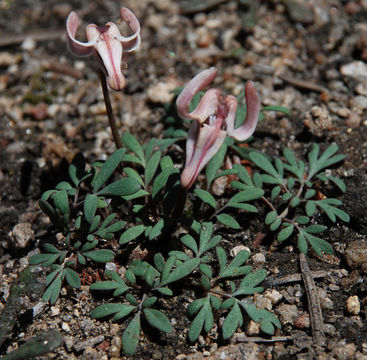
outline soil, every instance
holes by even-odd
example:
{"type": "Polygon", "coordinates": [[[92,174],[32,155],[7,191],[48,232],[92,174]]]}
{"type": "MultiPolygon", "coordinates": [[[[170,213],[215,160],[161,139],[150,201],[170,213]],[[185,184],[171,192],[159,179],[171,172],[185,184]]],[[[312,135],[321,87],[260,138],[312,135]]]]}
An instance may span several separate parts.
{"type": "MultiPolygon", "coordinates": [[[[142,47],[128,58],[126,73],[128,84],[122,92],[111,92],[114,113],[119,120],[119,131],[131,131],[143,142],[153,136],[161,137],[170,109],[166,104],[174,100],[171,90],[184,84],[201,70],[215,65],[220,71],[214,86],[238,96],[247,80],[253,80],[264,105],[280,105],[290,109],[291,117],[277,112],[267,112],[258,126],[251,146],[270,155],[280,155],[285,145],[304,158],[314,142],[323,149],[335,142],[346,157],[342,164],[331,171],[346,183],[347,191],[343,194],[330,187],[327,194],[343,201],[342,209],[352,217],[349,223],[323,221],[328,228],[322,237],[333,245],[335,254],[321,258],[310,252],[308,261],[319,291],[326,341],[317,359],[367,359],[367,191],[367,1],[315,0],[212,1],[125,0],[123,4],[136,14],[142,27],[142,47]],[[360,311],[351,309],[347,304],[358,299],[360,311]]],[[[0,90],[0,275],[0,311],[7,304],[11,283],[27,265],[30,255],[38,251],[40,241],[47,238],[49,221],[37,205],[41,194],[66,178],[68,163],[80,150],[90,162],[104,157],[115,150],[108,128],[102,95],[93,59],[75,59],[66,49],[64,30],[66,17],[72,9],[80,15],[82,29],[90,22],[101,24],[118,19],[120,3],[115,1],[0,0],[0,90]],[[16,243],[14,232],[20,224],[25,244],[16,243]]],[[[269,235],[259,244],[253,239],[267,227],[250,217],[244,220],[244,230],[240,232],[221,228],[219,233],[228,240],[228,249],[243,244],[251,250],[250,264],[267,269],[269,281],[267,291],[278,291],[282,298],[270,307],[283,323],[274,340],[255,332],[255,342],[247,339],[252,330],[245,324],[229,342],[222,340],[217,327],[191,344],[187,336],[190,323],[183,310],[192,299],[191,291],[179,291],[165,308],[167,316],[175,320],[173,334],[162,335],[144,324],[136,359],[312,359],[314,355],[308,305],[304,285],[300,278],[297,248],[293,242],[275,248],[269,235]],[[293,277],[293,281],[276,284],[274,279],[293,277]],[[260,253],[266,258],[258,263],[260,253]]],[[[90,268],[85,271],[82,289],[62,288],[60,297],[53,307],[45,305],[36,317],[20,317],[0,350],[3,355],[10,352],[41,331],[57,328],[64,337],[65,345],[38,359],[121,359],[121,335],[124,323],[93,320],[88,313],[105,299],[89,293],[89,280],[98,277],[98,268],[90,268]]],[[[171,150],[181,162],[184,155],[184,142],[171,150]]],[[[22,305],[22,311],[29,310],[39,302],[39,298],[22,305]]],[[[44,279],[45,271],[39,270],[39,277],[44,279]]]]}

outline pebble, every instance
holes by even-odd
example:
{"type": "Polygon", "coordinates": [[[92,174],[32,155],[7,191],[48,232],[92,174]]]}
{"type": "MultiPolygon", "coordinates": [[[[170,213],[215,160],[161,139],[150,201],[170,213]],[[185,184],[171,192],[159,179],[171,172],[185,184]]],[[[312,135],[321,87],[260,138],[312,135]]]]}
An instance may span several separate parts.
{"type": "Polygon", "coordinates": [[[178,87],[178,83],[175,79],[171,78],[170,80],[158,82],[159,83],[154,84],[148,88],[147,93],[148,98],[151,102],[156,103],[160,103],[162,104],[171,102],[174,97],[174,95],[171,91],[178,87]]]}
{"type": "Polygon", "coordinates": [[[274,289],[268,289],[263,295],[268,299],[270,300],[273,305],[277,304],[283,297],[283,295],[278,291],[274,289]]]}
{"type": "Polygon", "coordinates": [[[366,263],[367,255],[367,242],[363,240],[357,240],[349,244],[348,248],[346,249],[345,254],[346,260],[349,266],[353,269],[361,267],[363,271],[367,273],[367,261],[366,263]]]}
{"type": "Polygon", "coordinates": [[[18,249],[22,249],[26,248],[32,239],[34,235],[34,231],[33,231],[30,223],[19,223],[13,227],[12,231],[9,232],[9,236],[11,241],[10,246],[15,248],[18,249]]]}
{"type": "Polygon", "coordinates": [[[280,320],[283,325],[288,324],[293,324],[295,319],[298,317],[299,313],[298,309],[296,305],[282,304],[276,308],[276,312],[279,316],[280,320]]]}
{"type": "Polygon", "coordinates": [[[346,306],[348,313],[354,315],[358,315],[360,312],[360,303],[359,299],[357,295],[353,295],[355,296],[351,296],[347,299],[346,306]]]}
{"type": "Polygon", "coordinates": [[[51,306],[51,310],[50,308],[51,312],[50,313],[51,317],[58,316],[60,313],[60,308],[55,306],[51,306]]]}
{"type": "Polygon", "coordinates": [[[248,251],[246,252],[251,253],[250,249],[247,247],[243,245],[239,245],[235,247],[230,250],[230,254],[233,258],[236,257],[239,252],[243,250],[248,251]]]}
{"type": "Polygon", "coordinates": [[[323,309],[327,309],[332,310],[334,307],[334,305],[331,299],[327,296],[327,292],[325,289],[319,288],[318,289],[320,304],[321,308],[323,309]]]}
{"type": "Polygon", "coordinates": [[[342,75],[351,77],[357,80],[363,80],[367,79],[367,64],[361,61],[354,61],[345,65],[341,66],[340,71],[342,75]]]}
{"type": "Polygon", "coordinates": [[[363,110],[367,109],[367,98],[366,96],[358,95],[357,96],[353,98],[353,102],[360,108],[363,110]]]}
{"type": "Polygon", "coordinates": [[[69,332],[71,331],[69,325],[67,323],[63,322],[61,326],[62,328],[65,332],[69,332]]]}
{"type": "Polygon", "coordinates": [[[25,51],[29,52],[33,51],[36,47],[36,42],[33,38],[29,37],[28,37],[22,42],[21,47],[21,49],[25,51]]]}
{"type": "Polygon", "coordinates": [[[265,255],[261,253],[256,253],[258,254],[254,254],[251,258],[253,263],[256,264],[264,264],[266,260],[265,255]]]}
{"type": "Polygon", "coordinates": [[[295,318],[294,323],[295,326],[300,329],[306,329],[310,327],[310,318],[308,313],[306,312],[303,313],[303,314],[295,318]]]}
{"type": "Polygon", "coordinates": [[[335,336],[336,332],[336,329],[334,325],[330,324],[324,324],[324,327],[323,327],[325,334],[332,336],[335,336]]]}
{"type": "Polygon", "coordinates": [[[110,350],[111,354],[111,356],[119,357],[120,355],[121,350],[122,346],[122,340],[121,336],[115,336],[112,338],[110,350]]]}
{"type": "Polygon", "coordinates": [[[254,296],[254,302],[258,308],[269,310],[272,310],[272,302],[267,298],[263,295],[258,295],[258,294],[254,296]]]}
{"type": "Polygon", "coordinates": [[[215,179],[212,185],[212,189],[213,193],[217,196],[219,196],[223,195],[229,182],[229,180],[227,176],[222,176],[216,179],[215,179]]]}
{"type": "Polygon", "coordinates": [[[353,359],[356,351],[356,345],[352,343],[346,344],[345,345],[345,341],[341,341],[334,347],[333,351],[333,355],[334,353],[336,359],[339,360],[346,360],[353,359]]]}
{"type": "Polygon", "coordinates": [[[260,324],[257,323],[252,320],[251,320],[248,325],[247,330],[247,334],[251,336],[252,335],[258,335],[260,332],[260,324]]]}
{"type": "Polygon", "coordinates": [[[4,67],[13,65],[17,64],[21,61],[22,57],[20,54],[12,54],[8,52],[0,52],[0,67],[4,67]]]}

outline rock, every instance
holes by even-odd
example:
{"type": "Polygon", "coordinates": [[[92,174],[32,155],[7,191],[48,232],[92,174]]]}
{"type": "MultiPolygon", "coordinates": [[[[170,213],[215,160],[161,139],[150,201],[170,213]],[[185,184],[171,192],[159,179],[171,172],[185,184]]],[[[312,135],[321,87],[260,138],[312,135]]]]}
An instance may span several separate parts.
{"type": "Polygon", "coordinates": [[[332,121],[329,112],[325,106],[319,107],[321,106],[313,106],[310,112],[306,112],[302,120],[304,125],[308,128],[310,132],[316,136],[321,137],[324,133],[332,128],[332,121]]]}
{"type": "Polygon", "coordinates": [[[8,52],[1,52],[0,55],[0,67],[5,67],[17,64],[21,61],[22,57],[20,54],[12,54],[8,52]]]}
{"type": "Polygon", "coordinates": [[[333,355],[334,353],[336,359],[339,360],[346,360],[353,359],[356,351],[356,345],[352,343],[348,344],[345,344],[345,341],[341,341],[334,347],[333,351],[333,355]]]}
{"type": "Polygon", "coordinates": [[[349,244],[349,245],[345,253],[346,260],[349,266],[353,269],[361,267],[363,271],[367,273],[367,261],[366,263],[367,255],[367,242],[363,240],[358,240],[349,244]]]}
{"type": "Polygon", "coordinates": [[[265,255],[261,253],[256,253],[258,254],[254,254],[251,258],[254,264],[264,264],[266,260],[265,255]]]}
{"type": "Polygon", "coordinates": [[[274,289],[268,289],[263,295],[268,299],[270,300],[273,305],[279,302],[283,297],[283,296],[281,293],[274,289]]]}
{"type": "Polygon", "coordinates": [[[282,304],[277,307],[275,311],[279,316],[280,320],[283,325],[288,324],[293,324],[295,319],[299,316],[299,312],[297,307],[296,305],[282,304]]]}
{"type": "Polygon", "coordinates": [[[367,64],[361,61],[354,61],[345,65],[341,66],[340,71],[342,75],[351,77],[359,81],[367,79],[367,64]]]}
{"type": "Polygon", "coordinates": [[[245,250],[249,253],[251,253],[250,249],[247,247],[243,245],[239,245],[235,247],[230,250],[230,254],[233,258],[237,256],[237,255],[240,251],[245,250]]]}
{"type": "Polygon", "coordinates": [[[297,0],[284,0],[282,1],[287,10],[289,16],[292,21],[297,22],[304,24],[308,24],[313,23],[314,19],[314,14],[307,1],[297,0]]]}
{"type": "Polygon", "coordinates": [[[258,335],[260,332],[260,324],[257,323],[252,320],[251,320],[248,326],[247,331],[248,335],[252,336],[253,335],[258,335]]]}
{"type": "Polygon", "coordinates": [[[269,311],[272,310],[272,304],[270,300],[261,294],[261,295],[256,294],[254,297],[254,302],[258,308],[269,310],[269,311]]]}
{"type": "Polygon", "coordinates": [[[147,93],[148,98],[151,102],[156,103],[160,103],[162,104],[171,102],[174,97],[174,95],[171,91],[178,87],[178,83],[175,78],[170,78],[155,84],[154,84],[148,88],[147,93]]]}
{"type": "Polygon", "coordinates": [[[21,49],[26,51],[29,52],[33,51],[36,47],[36,42],[33,38],[29,37],[28,37],[22,42],[21,47],[21,49]]]}
{"type": "Polygon", "coordinates": [[[13,247],[17,249],[23,249],[27,247],[29,243],[32,239],[34,235],[34,231],[33,231],[30,223],[20,223],[16,225],[15,225],[11,232],[9,232],[9,236],[11,240],[11,247],[13,247]]]}
{"type": "Polygon", "coordinates": [[[303,314],[295,318],[294,323],[295,326],[299,329],[306,329],[310,327],[310,318],[308,313],[306,312],[303,313],[303,314]]]}
{"type": "Polygon", "coordinates": [[[352,314],[353,315],[358,315],[360,312],[360,303],[359,299],[357,295],[353,295],[355,296],[351,296],[347,299],[346,306],[348,313],[352,314]]]}

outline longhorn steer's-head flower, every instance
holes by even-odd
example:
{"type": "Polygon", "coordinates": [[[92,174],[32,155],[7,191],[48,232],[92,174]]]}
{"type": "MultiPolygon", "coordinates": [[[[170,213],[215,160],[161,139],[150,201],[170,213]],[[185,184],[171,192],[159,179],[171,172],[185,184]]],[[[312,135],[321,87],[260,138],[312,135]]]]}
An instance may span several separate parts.
{"type": "Polygon", "coordinates": [[[128,25],[134,34],[128,37],[122,36],[116,24],[111,21],[102,26],[97,26],[94,24],[89,24],[86,29],[87,38],[88,42],[81,42],[75,39],[75,35],[78,27],[78,17],[75,12],[71,12],[68,17],[66,22],[67,34],[67,40],[69,49],[75,56],[89,56],[94,54],[106,76],[108,85],[113,89],[117,91],[122,89],[126,85],[126,80],[121,70],[121,61],[123,52],[130,52],[136,49],[140,46],[140,26],[139,22],[133,13],[128,9],[123,7],[120,10],[121,17],[128,25]]]}
{"type": "Polygon", "coordinates": [[[259,115],[260,107],[260,101],[253,83],[249,81],[245,87],[245,92],[247,111],[244,123],[239,127],[235,129],[234,127],[237,104],[237,99],[232,95],[222,96],[221,90],[214,88],[210,89],[204,94],[196,108],[192,112],[188,112],[189,105],[193,97],[201,90],[207,86],[213,81],[217,74],[217,69],[213,67],[197,74],[185,87],[178,97],[176,102],[178,113],[181,118],[193,120],[188,132],[186,147],[186,160],[185,167],[181,175],[181,184],[185,189],[189,189],[193,184],[200,172],[209,161],[217,152],[222,144],[227,135],[228,135],[239,141],[244,141],[252,135],[256,127],[259,115]]]}

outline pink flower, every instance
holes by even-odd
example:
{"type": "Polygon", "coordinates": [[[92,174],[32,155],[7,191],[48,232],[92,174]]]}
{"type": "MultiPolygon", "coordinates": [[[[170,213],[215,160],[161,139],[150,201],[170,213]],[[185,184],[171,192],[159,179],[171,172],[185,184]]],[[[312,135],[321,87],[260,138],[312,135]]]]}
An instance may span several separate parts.
{"type": "Polygon", "coordinates": [[[133,13],[128,8],[120,8],[121,17],[129,26],[134,34],[126,38],[122,36],[116,24],[112,22],[108,22],[103,26],[97,26],[94,24],[89,24],[86,29],[87,38],[88,42],[81,42],[75,39],[75,35],[78,27],[78,17],[75,12],[71,12],[68,17],[66,22],[68,46],[70,51],[77,56],[89,56],[93,54],[98,61],[107,77],[107,82],[110,87],[115,90],[120,90],[126,85],[126,80],[121,70],[121,61],[123,52],[130,52],[136,49],[140,46],[140,26],[139,22],[133,13]]]}
{"type": "Polygon", "coordinates": [[[252,135],[256,127],[259,115],[260,107],[260,100],[252,82],[247,82],[245,89],[247,112],[245,121],[241,126],[235,129],[234,127],[237,104],[237,99],[232,95],[223,96],[220,90],[215,88],[209,89],[204,95],[195,109],[189,113],[188,108],[193,97],[201,90],[207,86],[213,81],[217,74],[217,69],[213,67],[197,74],[185,87],[178,97],[176,102],[178,113],[181,118],[193,120],[189,130],[186,145],[186,160],[185,167],[181,175],[181,185],[187,189],[191,187],[195,181],[198,175],[212,157],[216,154],[227,135],[232,137],[239,141],[244,141],[252,135]]]}

